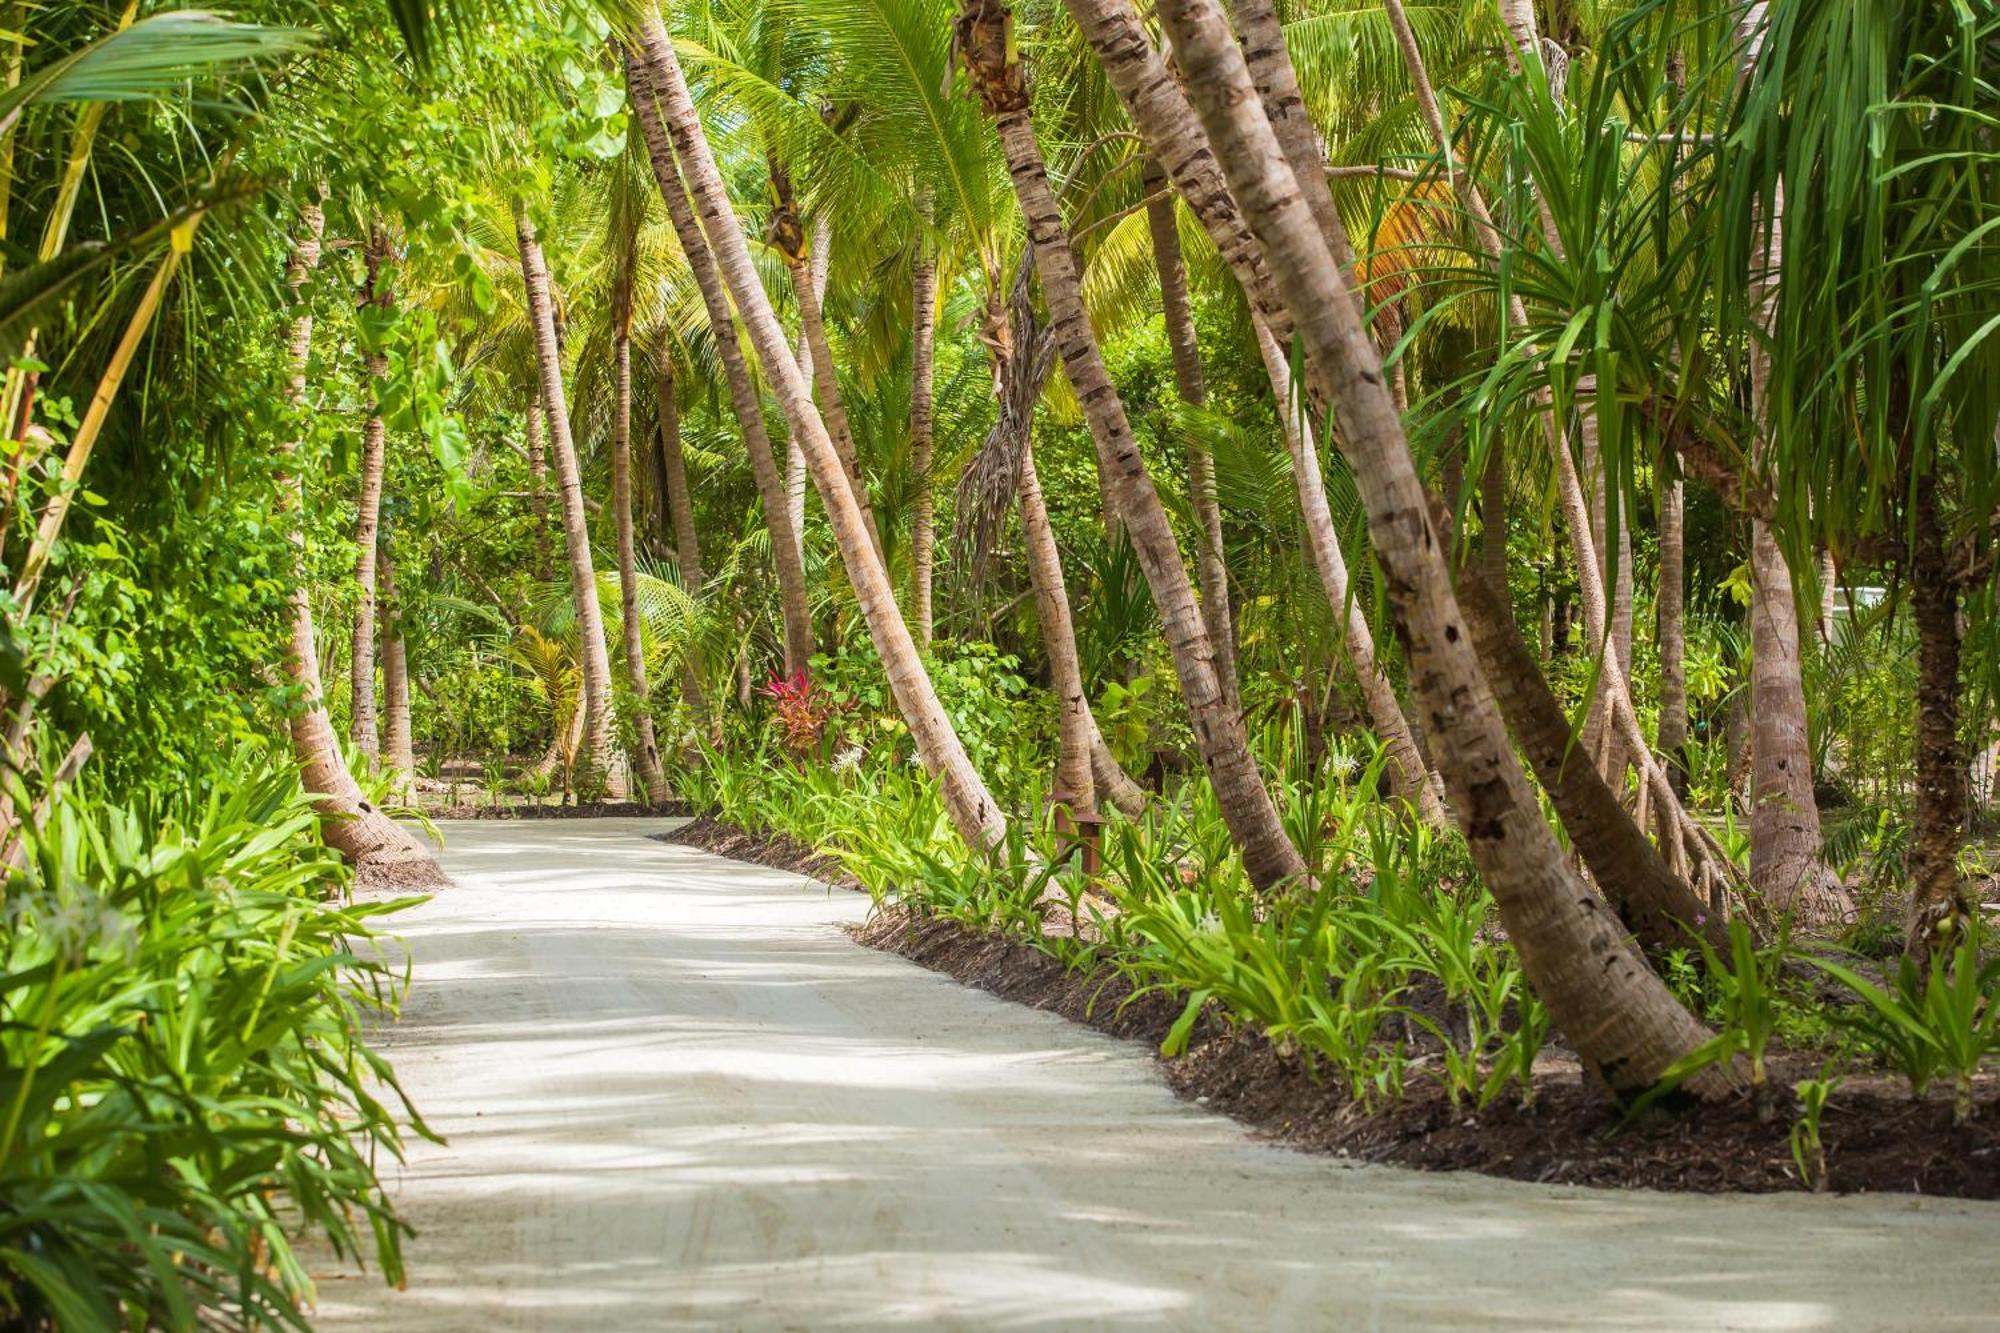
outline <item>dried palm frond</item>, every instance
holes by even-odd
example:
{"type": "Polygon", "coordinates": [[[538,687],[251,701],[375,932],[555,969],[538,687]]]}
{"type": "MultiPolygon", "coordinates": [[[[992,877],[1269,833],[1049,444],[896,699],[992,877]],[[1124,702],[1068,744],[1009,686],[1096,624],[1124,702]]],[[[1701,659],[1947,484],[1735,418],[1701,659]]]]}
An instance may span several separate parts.
{"type": "Polygon", "coordinates": [[[1034,313],[1031,283],[1032,266],[1024,263],[1019,269],[1009,297],[1008,320],[1013,353],[1002,362],[997,417],[982,444],[962,472],[956,489],[958,559],[970,572],[974,584],[982,580],[986,563],[1006,514],[1016,495],[1022,450],[1031,432],[1034,411],[1055,358],[1054,340],[1034,313]]]}

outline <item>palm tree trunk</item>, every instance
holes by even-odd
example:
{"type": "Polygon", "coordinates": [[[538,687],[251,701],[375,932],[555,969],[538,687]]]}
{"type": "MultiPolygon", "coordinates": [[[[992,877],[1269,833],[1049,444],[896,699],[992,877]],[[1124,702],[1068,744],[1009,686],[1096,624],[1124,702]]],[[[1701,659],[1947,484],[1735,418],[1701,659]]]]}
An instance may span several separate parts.
{"type": "MultiPolygon", "coordinates": [[[[380,754],[376,693],[376,643],[377,555],[380,509],[385,468],[385,425],[381,412],[381,386],[387,374],[387,356],[382,350],[369,350],[363,358],[373,397],[362,429],[356,527],[356,609],[352,631],[350,665],[350,739],[372,766],[380,754]]],[[[384,284],[382,271],[388,255],[388,237],[379,220],[372,223],[364,254],[366,277],[357,303],[363,311],[388,309],[392,299],[384,284]]]]}
{"type": "MultiPolygon", "coordinates": [[[[1272,0],[1229,0],[1229,14],[1240,42],[1247,71],[1275,139],[1292,171],[1326,247],[1340,270],[1346,285],[1353,287],[1356,257],[1334,205],[1328,181],[1325,154],[1307,112],[1272,0]]],[[[1379,347],[1393,344],[1378,340],[1379,347]]]]}
{"type": "MultiPolygon", "coordinates": [[[[1643,791],[1654,804],[1661,825],[1674,830],[1700,876],[1719,885],[1735,884],[1736,870],[1705,828],[1692,818],[1675,794],[1665,768],[1655,760],[1640,730],[1623,663],[1615,649],[1608,649],[1614,612],[1608,607],[1588,506],[1574,462],[1545,392],[1541,400],[1542,424],[1554,459],[1565,524],[1573,549],[1586,632],[1594,653],[1600,653],[1598,684],[1609,725],[1606,733],[1616,735],[1629,761],[1639,766],[1643,791]]],[[[1452,144],[1401,0],[1383,2],[1427,126],[1480,245],[1497,264],[1502,259],[1504,244],[1475,180],[1454,166],[1452,144]]],[[[1523,22],[1532,41],[1533,8],[1508,2],[1506,16],[1518,39],[1523,22]]],[[[1544,206],[1543,217],[1545,241],[1560,254],[1560,241],[1544,206]]],[[[1510,297],[1510,316],[1517,325],[1526,325],[1526,312],[1517,293],[1510,297]]],[[[1510,45],[1508,58],[1518,67],[1521,52],[1510,45]]],[[[1587,408],[1589,429],[1594,430],[1594,406],[1587,408]]]]}
{"type": "Polygon", "coordinates": [[[1075,815],[1088,816],[1096,812],[1092,756],[1093,726],[1081,673],[1079,653],[1057,546],[1035,467],[1031,440],[1022,440],[1017,495],[1030,577],[1036,598],[1044,647],[1050,663],[1052,688],[1058,702],[1058,760],[1050,799],[1066,805],[1075,815]]]}
{"type": "MultiPolygon", "coordinates": [[[[310,597],[304,578],[303,484],[296,468],[297,442],[289,439],[281,445],[281,472],[278,489],[278,521],[286,528],[291,545],[291,610],[285,669],[300,698],[288,724],[305,791],[313,794],[324,840],[356,871],[358,882],[410,887],[441,885],[445,878],[428,850],[385,813],[365,799],[348,768],[324,705],[310,597]]],[[[302,230],[289,257],[285,281],[296,313],[289,329],[287,399],[295,405],[303,401],[313,318],[302,291],[319,264],[323,223],[323,209],[315,201],[302,209],[302,230]]]]}
{"type": "Polygon", "coordinates": [[[818,261],[831,253],[831,227],[823,222],[812,261],[803,256],[787,260],[800,316],[801,337],[810,354],[810,378],[817,392],[818,410],[861,511],[869,537],[879,561],[883,550],[866,482],[860,468],[858,456],[823,319],[821,300],[824,283],[818,261]]]}
{"type": "MultiPolygon", "coordinates": [[[[656,394],[660,442],[660,470],[663,480],[664,504],[668,512],[677,566],[683,587],[693,596],[701,596],[704,575],[680,428],[678,391],[670,352],[664,338],[657,357],[656,394]]],[[[701,716],[707,711],[700,676],[694,660],[684,660],[681,676],[683,698],[694,713],[701,716]]]]}
{"type": "Polygon", "coordinates": [[[630,434],[632,398],[631,346],[633,239],[628,233],[622,240],[612,300],[614,397],[612,423],[613,505],[617,539],[621,604],[621,637],[627,676],[633,702],[639,776],[649,805],[660,806],[669,798],[656,738],[639,611],[636,541],[633,509],[630,434]]]}
{"type": "MultiPolygon", "coordinates": [[[[1754,515],[1750,522],[1751,744],[1750,881],[1774,913],[1789,913],[1796,923],[1811,929],[1852,919],[1854,901],[1821,859],[1822,837],[1815,793],[1802,669],[1802,645],[1797,601],[1790,570],[1768,523],[1754,515]]],[[[1780,188],[1772,205],[1768,245],[1751,296],[1765,323],[1775,315],[1777,277],[1782,267],[1783,196],[1780,188]]],[[[1771,439],[1767,416],[1769,356],[1761,339],[1751,338],[1749,351],[1752,409],[1759,426],[1753,450],[1753,464],[1763,468],[1771,439]]]]}
{"type": "Polygon", "coordinates": [[[532,519],[535,558],[534,573],[538,581],[547,583],[552,573],[547,507],[546,412],[537,375],[528,410],[526,428],[530,494],[529,502],[532,519]]]}
{"type": "Polygon", "coordinates": [[[1392,685],[1379,662],[1371,629],[1351,591],[1349,575],[1324,487],[1318,449],[1310,434],[1310,425],[1292,410],[1292,377],[1286,354],[1259,320],[1255,324],[1260,349],[1277,404],[1305,520],[1308,549],[1325,595],[1344,628],[1345,643],[1373,728],[1387,750],[1394,788],[1426,822],[1440,827],[1449,819],[1443,804],[1440,781],[1426,763],[1392,685]]]}
{"type": "MultiPolygon", "coordinates": [[[[1606,672],[1615,668],[1629,685],[1631,664],[1632,604],[1630,522],[1620,522],[1617,546],[1611,544],[1609,519],[1612,484],[1605,474],[1595,405],[1596,376],[1585,375],[1578,378],[1577,394],[1582,480],[1589,491],[1591,532],[1597,548],[1596,579],[1606,601],[1606,636],[1602,644],[1606,672]]],[[[1582,747],[1597,765],[1601,776],[1615,790],[1623,790],[1626,758],[1613,717],[1613,690],[1597,688],[1582,733],[1582,747]]]]}
{"type": "Polygon", "coordinates": [[[1508,576],[1508,523],[1506,455],[1504,438],[1496,434],[1489,445],[1480,483],[1481,544],[1479,550],[1481,564],[1489,583],[1512,613],[1508,576]]]}
{"type": "MultiPolygon", "coordinates": [[[[1620,1095],[1652,1086],[1671,1065],[1706,1038],[1706,1032],[1627,944],[1622,925],[1571,871],[1516,757],[1467,633],[1452,588],[1448,562],[1380,367],[1343,280],[1255,94],[1243,57],[1213,0],[1161,0],[1159,14],[1207,135],[1305,340],[1309,370],[1339,414],[1340,439],[1361,491],[1425,720],[1459,823],[1533,986],[1584,1063],[1620,1095]]],[[[1689,1082],[1690,1091],[1717,1096],[1728,1086],[1726,1074],[1712,1068],[1689,1082]]]]}
{"type": "Polygon", "coordinates": [[[814,649],[809,597],[798,533],[792,519],[784,479],[779,470],[762,414],[762,405],[741,347],[727,286],[718,271],[714,249],[722,243],[704,234],[681,176],[651,92],[647,61],[636,49],[628,48],[625,52],[628,98],[643,135],[654,176],[682,250],[704,300],[713,338],[762,502],[778,580],[785,641],[785,668],[788,673],[806,670],[814,649]]]}
{"type": "Polygon", "coordinates": [[[1912,886],[1905,941],[1906,954],[1921,968],[1928,968],[1934,950],[1950,950],[1977,906],[1957,870],[1961,831],[1969,801],[1968,766],[1960,735],[1960,682],[1962,643],[1959,616],[1960,591],[1947,564],[1937,500],[1937,479],[1934,471],[1919,476],[1913,487],[1911,594],[1917,644],[1916,786],[1908,857],[1912,886]]]}
{"type": "Polygon", "coordinates": [[[1281,346],[1290,346],[1293,330],[1292,317],[1276,287],[1263,254],[1225,180],[1178,78],[1166,65],[1131,0],[1063,0],[1068,11],[1086,39],[1139,136],[1146,154],[1161,166],[1192,213],[1199,220],[1244,291],[1253,311],[1281,346]]]}
{"type": "Polygon", "coordinates": [[[1547,792],[1576,849],[1626,927],[1641,946],[1653,952],[1685,947],[1700,937],[1721,951],[1729,948],[1725,921],[1689,889],[1629,814],[1616,793],[1575,745],[1571,723],[1518,632],[1488,569],[1468,569],[1458,581],[1458,599],[1485,676],[1508,727],[1547,792]]]}
{"type": "Polygon", "coordinates": [[[930,230],[932,211],[928,192],[919,192],[919,217],[912,277],[912,379],[910,417],[910,463],[912,474],[910,612],[913,632],[921,649],[929,649],[934,629],[933,591],[935,542],[934,439],[934,377],[937,289],[937,256],[930,230]]]}
{"type": "Polygon", "coordinates": [[[626,794],[625,774],[617,751],[612,677],[596,583],[579,461],[575,452],[556,336],[550,278],[533,225],[522,202],[514,201],[514,218],[529,312],[564,519],[566,555],[575,614],[586,723],[581,765],[587,778],[602,783],[606,796],[621,800],[626,794]]]}
{"type": "MultiPolygon", "coordinates": [[[[809,488],[809,475],[803,446],[796,440],[788,439],[785,460],[785,482],[788,510],[803,564],[807,496],[809,488]]],[[[832,251],[829,235],[828,242],[810,251],[810,283],[814,301],[822,302],[829,283],[832,251]]],[[[802,318],[796,341],[794,359],[803,377],[811,384],[816,380],[815,360],[810,339],[802,318]]]]}
{"type": "MultiPolygon", "coordinates": [[[[1090,710],[1060,557],[1037,475],[1015,463],[1012,492],[1020,508],[1045,649],[1050,661],[1052,684],[1060,699],[1058,762],[1052,791],[1081,793],[1088,789],[1078,781],[1075,754],[1080,748],[1086,758],[1092,800],[1107,803],[1135,819],[1147,805],[1147,793],[1129,777],[1105,743],[1090,710]]],[[[1017,273],[1011,297],[1003,303],[988,291],[990,336],[986,341],[999,413],[980,457],[990,449],[1003,459],[1031,452],[1034,413],[1053,361],[1053,343],[1035,318],[1029,278],[1033,271],[1025,266],[1017,273]],[[1005,316],[992,317],[1004,306],[1005,316]]]]}
{"type": "MultiPolygon", "coordinates": [[[[1201,407],[1208,400],[1173,198],[1166,192],[1166,176],[1154,159],[1145,160],[1143,183],[1153,255],[1161,288],[1164,319],[1179,398],[1190,406],[1201,407]]],[[[1201,608],[1215,655],[1215,670],[1228,707],[1240,714],[1242,710],[1221,513],[1211,458],[1201,448],[1190,448],[1187,459],[1190,500],[1197,519],[1196,570],[1201,592],[1201,608]]]]}
{"type": "Polygon", "coordinates": [[[384,532],[380,547],[379,574],[379,610],[381,626],[382,692],[382,761],[397,791],[408,789],[414,768],[410,686],[407,657],[407,641],[402,629],[401,607],[396,584],[392,539],[384,532]]]}
{"type": "Polygon", "coordinates": [[[1287,836],[1250,751],[1240,713],[1232,709],[1219,683],[1215,654],[1170,523],[1131,432],[1123,404],[1109,376],[1084,308],[1071,242],[1048,180],[1032,120],[1025,79],[1003,0],[965,0],[957,21],[956,42],[988,115],[994,120],[1026,223],[1056,343],[1090,428],[1100,467],[1155,600],[1197,743],[1218,803],[1254,883],[1266,889],[1309,873],[1287,836]]]}
{"type": "Polygon", "coordinates": [[[783,333],[756,271],[665,29],[654,11],[638,23],[645,65],[631,82],[642,93],[640,119],[662,121],[686,176],[708,239],[794,436],[806,445],[807,459],[863,616],[920,759],[939,786],[944,807],[962,837],[975,848],[997,847],[1005,837],[1006,820],[967,754],[941,702],[898,607],[892,585],[869,539],[861,509],[811,398],[810,389],[788,354],[783,333]]]}
{"type": "Polygon", "coordinates": [[[1685,658],[1684,485],[1675,462],[1670,456],[1662,461],[1659,523],[1660,567],[1656,601],[1657,635],[1660,658],[1660,718],[1656,742],[1667,763],[1677,794],[1685,794],[1687,777],[1685,752],[1688,738],[1688,712],[1685,658]],[[1671,481],[1664,480],[1669,471],[1675,473],[1671,481]]]}

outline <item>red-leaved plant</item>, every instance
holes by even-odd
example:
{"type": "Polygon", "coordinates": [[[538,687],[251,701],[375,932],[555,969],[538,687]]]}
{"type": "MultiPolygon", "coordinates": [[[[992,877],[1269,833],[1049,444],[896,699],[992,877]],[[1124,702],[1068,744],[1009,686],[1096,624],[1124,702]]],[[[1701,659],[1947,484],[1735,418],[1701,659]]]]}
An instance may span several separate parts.
{"type": "Polygon", "coordinates": [[[853,708],[853,701],[839,697],[819,685],[802,668],[788,675],[773,675],[761,691],[773,701],[781,741],[785,747],[799,757],[820,751],[829,728],[839,716],[853,708]]]}

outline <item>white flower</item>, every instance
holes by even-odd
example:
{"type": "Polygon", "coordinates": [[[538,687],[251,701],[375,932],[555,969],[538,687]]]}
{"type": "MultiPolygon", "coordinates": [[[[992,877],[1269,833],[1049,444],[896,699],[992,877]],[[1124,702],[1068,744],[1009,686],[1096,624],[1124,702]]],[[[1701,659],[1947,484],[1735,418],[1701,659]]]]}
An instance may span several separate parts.
{"type": "Polygon", "coordinates": [[[833,769],[838,772],[850,772],[858,769],[865,756],[865,751],[860,745],[853,745],[839,752],[832,761],[833,769]]]}

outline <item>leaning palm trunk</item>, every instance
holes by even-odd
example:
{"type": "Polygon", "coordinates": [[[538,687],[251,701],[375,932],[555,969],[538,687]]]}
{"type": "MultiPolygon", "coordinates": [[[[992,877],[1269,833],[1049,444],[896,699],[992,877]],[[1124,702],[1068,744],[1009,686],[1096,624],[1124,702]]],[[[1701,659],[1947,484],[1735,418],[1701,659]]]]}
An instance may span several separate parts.
{"type": "MultiPolygon", "coordinates": [[[[387,372],[387,355],[378,348],[367,351],[364,361],[372,398],[362,429],[355,536],[357,552],[355,573],[356,607],[351,640],[350,669],[350,739],[371,765],[380,754],[376,691],[376,602],[378,593],[377,558],[380,511],[385,470],[386,434],[380,399],[387,372]]],[[[388,235],[379,221],[372,223],[365,251],[365,278],[358,304],[363,309],[388,309],[392,299],[383,282],[383,269],[388,253],[388,235]]]]}
{"type": "Polygon", "coordinates": [[[1324,487],[1317,447],[1311,436],[1309,423],[1293,410],[1291,369],[1285,355],[1260,320],[1255,325],[1262,357],[1277,400],[1305,520],[1308,547],[1326,597],[1345,629],[1345,643],[1372,725],[1387,750],[1395,789],[1427,823],[1442,826],[1447,820],[1439,781],[1427,766],[1393,688],[1378,659],[1372,631],[1351,591],[1348,571],[1324,487]]]}
{"type": "Polygon", "coordinates": [[[1148,473],[1084,309],[1071,242],[1049,181],[1032,120],[1024,72],[1013,38],[1011,17],[1002,0],[965,0],[957,20],[956,48],[999,135],[1026,224],[1057,347],[1091,431],[1101,474],[1151,589],[1196,739],[1219,806],[1254,883],[1267,888],[1308,875],[1308,868],[1287,836],[1248,746],[1242,718],[1221,689],[1214,650],[1168,517],[1148,473]]]}
{"type": "Polygon", "coordinates": [[[884,668],[890,689],[924,766],[938,784],[944,807],[961,836],[975,848],[995,848],[1006,838],[1006,820],[968,756],[942,704],[905,623],[886,572],[872,547],[861,510],[804,380],[786,349],[784,334],[758,276],[665,29],[654,12],[638,25],[644,66],[632,83],[641,94],[641,119],[663,123],[688,183],[709,243],[795,438],[800,439],[862,614],[884,668]]]}
{"type": "MultiPolygon", "coordinates": [[[[1612,628],[1589,510],[1578,473],[1544,391],[1537,408],[1555,460],[1559,497],[1574,555],[1587,636],[1601,653],[1597,682],[1609,727],[1640,772],[1642,800],[1650,800],[1660,826],[1666,831],[1664,851],[1677,867],[1685,865],[1691,877],[1709,883],[1713,895],[1738,884],[1738,872],[1708,831],[1690,815],[1676,795],[1666,768],[1655,759],[1640,729],[1624,668],[1616,652],[1605,650],[1612,628]]],[[[1503,242],[1480,190],[1469,174],[1455,169],[1451,141],[1401,0],[1384,0],[1386,12],[1417,96],[1419,108],[1480,247],[1497,263],[1503,258],[1503,242]]],[[[1526,326],[1526,311],[1517,293],[1509,295],[1509,317],[1518,326],[1526,326]]],[[[1560,251],[1559,238],[1545,216],[1545,230],[1550,247],[1560,251]]]]}
{"type": "MultiPolygon", "coordinates": [[[[288,440],[280,447],[284,469],[278,492],[278,519],[292,544],[290,632],[284,669],[301,696],[288,724],[304,787],[313,795],[323,837],[355,871],[360,882],[416,887],[442,883],[444,878],[432,856],[410,833],[365,798],[349,770],[325,708],[309,593],[304,582],[303,484],[296,470],[297,442],[288,440]]],[[[297,311],[289,334],[287,399],[295,405],[303,401],[313,319],[302,293],[320,259],[323,211],[315,202],[303,210],[304,227],[287,264],[286,283],[297,311]]]]}
{"type": "Polygon", "coordinates": [[[639,609],[630,450],[631,399],[632,238],[623,239],[612,301],[614,398],[612,423],[613,505],[617,536],[621,603],[621,638],[634,715],[639,775],[650,805],[662,805],[669,796],[655,736],[639,609]]]}
{"type": "Polygon", "coordinates": [[[514,217],[530,320],[564,519],[566,555],[578,638],[578,651],[586,725],[580,765],[588,779],[602,783],[606,795],[616,799],[625,796],[625,774],[617,752],[612,678],[591,550],[579,462],[574,447],[555,329],[550,279],[533,224],[519,200],[514,203],[514,217]]]}
{"type": "Polygon", "coordinates": [[[403,631],[392,544],[385,534],[381,544],[379,567],[379,608],[381,631],[382,686],[382,764],[395,789],[407,791],[415,768],[406,636],[403,631]]]}
{"type": "MultiPolygon", "coordinates": [[[[1515,755],[1466,631],[1452,588],[1448,560],[1382,374],[1337,264],[1302,198],[1300,185],[1263,114],[1240,50],[1213,0],[1163,0],[1159,12],[1209,140],[1303,335],[1310,372],[1338,413],[1341,443],[1359,485],[1431,743],[1469,848],[1494,897],[1531,982],[1583,1062],[1621,1096],[1653,1086],[1671,1065],[1704,1041],[1706,1032],[1627,944],[1622,926],[1568,866],[1515,755]]],[[[1724,1071],[1710,1068],[1689,1082],[1702,1095],[1720,1094],[1729,1082],[1724,1071]]]]}
{"type": "Polygon", "coordinates": [[[711,247],[719,243],[704,234],[676,163],[653,97],[646,58],[636,47],[624,50],[629,103],[644,135],[649,161],[680,246],[703,299],[717,353],[760,496],[778,581],[785,642],[785,666],[787,673],[805,670],[813,653],[813,630],[800,541],[762,414],[762,404],[741,347],[727,289],[711,247]]]}
{"type": "Polygon", "coordinates": [[[937,257],[930,231],[932,212],[929,195],[919,192],[919,219],[912,276],[912,380],[910,414],[910,465],[912,473],[910,611],[913,632],[920,646],[929,648],[934,630],[933,587],[935,539],[934,438],[934,362],[937,294],[937,257]]]}
{"type": "MultiPolygon", "coordinates": [[[[1164,173],[1152,159],[1146,161],[1143,186],[1151,243],[1162,294],[1163,313],[1178,395],[1188,406],[1203,407],[1208,398],[1173,198],[1167,191],[1164,173]]],[[[1241,712],[1234,625],[1231,610],[1221,512],[1211,458],[1197,446],[1187,454],[1189,496],[1197,518],[1196,569],[1201,591],[1201,608],[1213,649],[1219,686],[1230,709],[1241,712]]]]}

